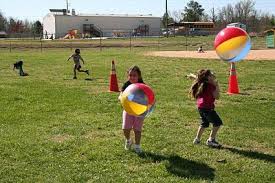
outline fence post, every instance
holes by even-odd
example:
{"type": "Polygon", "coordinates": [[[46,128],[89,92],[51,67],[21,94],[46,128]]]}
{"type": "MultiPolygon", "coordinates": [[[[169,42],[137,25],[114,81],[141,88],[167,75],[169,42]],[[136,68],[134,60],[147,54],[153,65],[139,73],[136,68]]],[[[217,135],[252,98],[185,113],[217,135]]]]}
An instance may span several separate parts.
{"type": "Polygon", "coordinates": [[[71,52],[73,50],[72,46],[73,47],[72,39],[70,40],[70,44],[71,52]]]}
{"type": "Polygon", "coordinates": [[[9,49],[11,53],[11,48],[12,50],[11,46],[12,48],[11,41],[10,39],[10,44],[9,49]]]}
{"type": "Polygon", "coordinates": [[[158,50],[160,50],[160,34],[158,37],[158,50]]]}
{"type": "Polygon", "coordinates": [[[187,35],[185,35],[186,40],[185,42],[186,48],[186,52],[187,50],[187,35]]]}
{"type": "Polygon", "coordinates": [[[42,39],[40,39],[40,50],[42,53],[42,46],[43,48],[42,43],[42,39]]]}
{"type": "Polygon", "coordinates": [[[100,53],[102,50],[102,33],[100,33],[100,53]]]}
{"type": "Polygon", "coordinates": [[[132,49],[132,36],[130,31],[130,52],[132,49]]]}

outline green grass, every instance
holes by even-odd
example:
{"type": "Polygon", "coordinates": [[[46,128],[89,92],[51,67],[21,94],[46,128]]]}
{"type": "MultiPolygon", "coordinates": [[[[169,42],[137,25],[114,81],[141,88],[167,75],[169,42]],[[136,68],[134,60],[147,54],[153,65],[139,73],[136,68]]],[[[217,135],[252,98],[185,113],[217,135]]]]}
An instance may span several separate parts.
{"type": "MultiPolygon", "coordinates": [[[[85,67],[92,70],[92,81],[85,80],[86,74],[80,73],[77,81],[72,79],[72,62],[66,62],[67,57],[71,54],[70,50],[62,50],[48,51],[15,51],[8,53],[1,51],[0,64],[0,165],[0,182],[212,182],[275,182],[275,133],[274,118],[275,100],[275,76],[274,61],[246,61],[236,64],[239,84],[242,94],[230,96],[226,94],[229,64],[218,60],[187,59],[177,58],[144,57],[139,49],[130,53],[129,49],[106,49],[101,52],[87,49],[82,49],[82,55],[87,63],[85,67]],[[126,69],[135,64],[141,68],[144,80],[154,89],[157,101],[155,110],[151,116],[145,119],[144,131],[142,138],[142,147],[145,153],[140,156],[132,152],[125,151],[123,147],[123,136],[121,130],[121,122],[122,108],[117,100],[118,94],[108,92],[111,63],[112,58],[116,61],[117,75],[120,87],[126,80],[126,69]],[[192,144],[198,125],[198,114],[196,110],[195,101],[188,98],[188,91],[192,81],[185,79],[186,74],[202,68],[210,68],[215,72],[220,82],[222,92],[221,99],[217,101],[216,109],[225,124],[218,135],[219,141],[226,147],[220,150],[209,148],[203,144],[196,146],[192,144]],[[19,58],[24,58],[24,70],[31,75],[27,77],[19,77],[17,73],[12,70],[12,64],[19,58]]],[[[210,129],[203,134],[203,142],[207,139],[210,129]]]]}

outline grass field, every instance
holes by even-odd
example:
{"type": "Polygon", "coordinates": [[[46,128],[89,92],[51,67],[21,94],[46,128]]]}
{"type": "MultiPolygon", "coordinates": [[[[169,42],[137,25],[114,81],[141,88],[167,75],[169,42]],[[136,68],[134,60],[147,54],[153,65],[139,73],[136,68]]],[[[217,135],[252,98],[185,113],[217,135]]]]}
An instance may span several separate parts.
{"type": "Polygon", "coordinates": [[[87,76],[81,73],[76,81],[72,79],[72,62],[66,62],[67,57],[71,54],[70,50],[59,49],[50,51],[15,51],[8,53],[0,50],[0,92],[0,182],[212,182],[275,182],[275,134],[274,117],[275,105],[275,74],[274,61],[246,61],[236,64],[239,84],[242,95],[226,95],[229,64],[218,60],[207,60],[149,57],[145,57],[141,48],[131,52],[127,49],[106,49],[101,52],[87,49],[82,49],[82,55],[87,63],[85,67],[92,70],[91,80],[85,80],[87,76]],[[121,121],[122,109],[117,99],[119,93],[112,93],[108,92],[111,63],[112,58],[116,60],[117,74],[120,87],[126,80],[125,70],[134,64],[141,68],[145,82],[154,89],[157,101],[156,108],[152,115],[145,120],[142,142],[143,154],[139,156],[133,152],[124,151],[124,142],[121,130],[121,121]],[[186,74],[202,68],[210,68],[215,72],[220,83],[222,92],[221,99],[217,101],[216,109],[225,124],[218,135],[218,139],[225,147],[221,149],[212,149],[204,145],[209,133],[210,129],[205,132],[202,144],[196,146],[192,144],[198,125],[198,115],[194,101],[188,97],[188,91],[192,81],[185,79],[186,74]],[[24,70],[31,75],[27,77],[19,77],[17,73],[12,70],[12,65],[16,60],[24,58],[24,70]]]}

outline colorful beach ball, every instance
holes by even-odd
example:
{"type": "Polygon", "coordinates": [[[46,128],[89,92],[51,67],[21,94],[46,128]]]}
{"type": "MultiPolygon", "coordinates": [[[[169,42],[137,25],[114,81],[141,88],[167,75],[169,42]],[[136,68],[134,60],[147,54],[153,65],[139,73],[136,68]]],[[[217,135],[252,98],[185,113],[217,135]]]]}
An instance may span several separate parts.
{"type": "Polygon", "coordinates": [[[230,62],[237,62],[242,60],[248,53],[251,47],[251,43],[249,35],[243,29],[235,27],[227,27],[220,31],[217,35],[215,39],[214,46],[217,54],[222,60],[230,62]]]}
{"type": "Polygon", "coordinates": [[[153,90],[148,86],[144,84],[140,83],[136,83],[129,86],[128,86],[122,94],[121,101],[121,103],[124,109],[128,114],[136,116],[143,116],[143,117],[147,116],[153,111],[155,104],[155,98],[153,90]]]}

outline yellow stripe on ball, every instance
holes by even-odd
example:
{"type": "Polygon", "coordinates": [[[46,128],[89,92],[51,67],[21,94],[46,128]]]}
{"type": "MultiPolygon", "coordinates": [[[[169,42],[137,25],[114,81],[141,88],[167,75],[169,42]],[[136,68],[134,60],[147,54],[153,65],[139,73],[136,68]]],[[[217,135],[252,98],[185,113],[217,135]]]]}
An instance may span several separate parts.
{"type": "Polygon", "coordinates": [[[145,105],[139,104],[128,100],[126,95],[124,95],[123,97],[122,95],[121,102],[122,104],[124,109],[127,113],[131,115],[135,115],[135,116],[143,114],[147,109],[147,106],[145,105]]]}
{"type": "Polygon", "coordinates": [[[248,42],[248,37],[246,36],[239,36],[234,38],[233,38],[226,41],[221,44],[216,48],[216,52],[220,55],[221,55],[225,54],[234,50],[240,50],[241,47],[241,50],[244,46],[245,47],[247,40],[248,42]]]}

